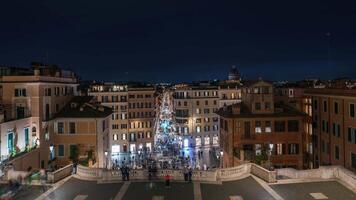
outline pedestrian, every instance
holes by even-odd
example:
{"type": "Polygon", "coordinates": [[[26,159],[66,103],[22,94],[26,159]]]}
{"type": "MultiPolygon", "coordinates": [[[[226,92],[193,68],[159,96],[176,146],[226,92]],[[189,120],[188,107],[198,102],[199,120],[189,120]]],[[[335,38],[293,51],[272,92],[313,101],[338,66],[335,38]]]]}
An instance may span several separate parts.
{"type": "Polygon", "coordinates": [[[126,180],[129,181],[130,169],[131,168],[127,167],[125,168],[126,180]]]}
{"type": "Polygon", "coordinates": [[[184,179],[187,183],[188,179],[188,171],[186,167],[184,167],[183,171],[184,177],[184,179]]]}
{"type": "Polygon", "coordinates": [[[75,160],[73,163],[73,174],[76,174],[77,172],[77,163],[75,160]]]}
{"type": "Polygon", "coordinates": [[[41,187],[43,194],[46,190],[46,185],[45,187],[46,179],[46,171],[42,168],[40,171],[40,179],[41,187]]]}
{"type": "Polygon", "coordinates": [[[167,173],[165,177],[166,188],[167,186],[169,189],[170,185],[170,178],[171,178],[169,174],[167,173]]]}
{"type": "Polygon", "coordinates": [[[192,182],[192,168],[189,168],[188,175],[189,182],[192,182]]]}
{"type": "Polygon", "coordinates": [[[27,175],[28,187],[30,187],[32,183],[32,168],[30,165],[27,169],[27,175]]]}
{"type": "Polygon", "coordinates": [[[125,181],[125,168],[123,165],[120,169],[122,177],[122,181],[125,181]]]}

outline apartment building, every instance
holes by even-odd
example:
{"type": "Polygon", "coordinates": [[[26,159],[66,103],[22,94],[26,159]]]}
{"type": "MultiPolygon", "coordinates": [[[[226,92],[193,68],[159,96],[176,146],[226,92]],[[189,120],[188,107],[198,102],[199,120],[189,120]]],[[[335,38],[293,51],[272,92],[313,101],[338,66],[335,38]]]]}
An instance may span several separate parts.
{"type": "Polygon", "coordinates": [[[95,83],[90,86],[88,95],[95,97],[97,101],[104,105],[112,108],[113,110],[109,126],[110,138],[109,146],[111,146],[110,155],[114,157],[120,153],[126,153],[130,152],[134,153],[140,151],[152,150],[153,146],[154,136],[153,127],[155,115],[155,87],[141,84],[127,84],[105,83],[101,84],[95,83]]]}
{"type": "Polygon", "coordinates": [[[300,169],[308,167],[308,161],[303,160],[303,154],[308,152],[307,143],[303,138],[307,134],[308,130],[306,125],[308,121],[307,115],[290,106],[283,104],[274,102],[274,89],[272,83],[262,80],[245,82],[242,91],[242,102],[221,108],[217,112],[220,117],[220,146],[223,152],[222,167],[232,167],[246,161],[254,161],[261,160],[270,166],[279,167],[292,167],[300,169]]]}
{"type": "Polygon", "coordinates": [[[242,85],[240,81],[223,81],[219,83],[218,89],[219,103],[219,107],[227,106],[230,105],[238,103],[242,102],[241,101],[241,91],[242,85]]]}
{"type": "Polygon", "coordinates": [[[60,166],[64,166],[71,162],[71,159],[78,159],[80,161],[86,160],[96,164],[97,167],[104,168],[111,165],[111,159],[107,157],[111,147],[109,145],[109,124],[112,112],[111,108],[103,106],[97,103],[93,97],[87,96],[76,96],[58,113],[53,121],[53,131],[51,131],[52,139],[50,155],[51,159],[56,158],[56,164],[60,166]]]}
{"type": "Polygon", "coordinates": [[[127,139],[128,129],[128,89],[127,85],[123,84],[109,83],[95,83],[90,86],[88,94],[90,96],[94,96],[96,100],[105,106],[112,108],[113,111],[109,125],[109,145],[112,149],[110,151],[111,155],[116,155],[121,152],[125,152],[128,150],[124,146],[128,145],[127,139]]]}
{"type": "Polygon", "coordinates": [[[2,114],[3,118],[0,125],[1,137],[1,160],[10,159],[14,157],[18,154],[36,148],[32,153],[33,158],[29,159],[17,167],[25,170],[28,165],[34,168],[47,167],[47,162],[50,158],[49,151],[50,142],[49,127],[53,118],[69,101],[76,93],[77,89],[77,79],[74,73],[70,71],[61,69],[56,66],[50,65],[43,65],[39,63],[34,63],[31,68],[22,68],[0,67],[1,76],[0,81],[2,95],[1,93],[2,114]]]}
{"type": "Polygon", "coordinates": [[[154,126],[156,114],[156,107],[155,88],[151,86],[139,85],[129,85],[128,97],[129,101],[128,107],[129,117],[128,126],[128,130],[129,134],[126,139],[128,140],[130,145],[129,150],[130,152],[147,151],[151,151],[154,146],[154,126]]]}
{"type": "Polygon", "coordinates": [[[175,90],[173,96],[173,103],[175,115],[176,131],[182,138],[184,147],[201,147],[218,146],[219,142],[219,119],[217,114],[215,113],[219,107],[219,96],[218,91],[219,89],[218,85],[212,85],[208,83],[201,83],[197,84],[186,85],[184,84],[175,86],[175,90]]]}
{"type": "Polygon", "coordinates": [[[356,89],[345,89],[345,87],[336,88],[311,89],[305,90],[305,97],[311,103],[312,107],[313,131],[313,141],[314,147],[313,158],[315,167],[323,165],[341,165],[355,172],[356,172],[356,116],[355,112],[356,100],[356,89]]]}

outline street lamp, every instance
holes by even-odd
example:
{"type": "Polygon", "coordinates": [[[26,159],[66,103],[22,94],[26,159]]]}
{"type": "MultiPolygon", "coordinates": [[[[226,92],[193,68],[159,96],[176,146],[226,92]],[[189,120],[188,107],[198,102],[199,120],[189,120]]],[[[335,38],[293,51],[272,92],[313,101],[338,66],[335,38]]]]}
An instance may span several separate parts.
{"type": "Polygon", "coordinates": [[[224,153],[222,149],[220,152],[220,154],[221,168],[223,168],[223,155],[224,153]]]}
{"type": "Polygon", "coordinates": [[[107,168],[108,164],[107,166],[108,159],[107,155],[108,157],[108,152],[106,151],[104,152],[106,160],[105,161],[105,166],[106,170],[107,168]]]}
{"type": "Polygon", "coordinates": [[[269,145],[268,159],[269,171],[271,168],[271,160],[272,150],[274,146],[274,145],[271,141],[269,145]]]}

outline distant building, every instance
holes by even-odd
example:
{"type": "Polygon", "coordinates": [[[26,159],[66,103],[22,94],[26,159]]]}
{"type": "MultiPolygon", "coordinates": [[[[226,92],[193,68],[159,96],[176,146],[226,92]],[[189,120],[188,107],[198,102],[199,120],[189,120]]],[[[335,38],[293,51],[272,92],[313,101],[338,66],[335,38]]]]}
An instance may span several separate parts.
{"type": "Polygon", "coordinates": [[[242,89],[242,102],[221,108],[217,112],[220,117],[220,146],[223,151],[222,167],[231,167],[236,166],[246,161],[261,162],[277,168],[284,167],[291,167],[300,169],[308,167],[309,161],[303,160],[303,155],[308,152],[307,145],[308,141],[305,140],[307,117],[305,113],[301,112],[294,108],[283,104],[275,104],[274,99],[274,91],[272,83],[261,80],[248,82],[246,81],[242,89]]]}
{"type": "Polygon", "coordinates": [[[70,162],[74,150],[76,150],[78,155],[78,159],[83,160],[90,159],[96,163],[97,167],[104,168],[110,165],[111,159],[105,157],[105,152],[109,152],[111,148],[109,145],[109,125],[112,112],[111,108],[106,107],[96,103],[93,97],[85,96],[76,96],[58,113],[53,121],[52,143],[54,147],[55,151],[52,151],[50,155],[51,159],[56,158],[57,165],[64,166],[70,162]]]}
{"type": "Polygon", "coordinates": [[[173,102],[175,115],[176,131],[182,138],[183,142],[182,146],[189,147],[218,146],[219,142],[218,140],[219,130],[219,116],[215,113],[219,107],[219,96],[218,92],[219,88],[218,85],[211,85],[207,83],[187,85],[186,84],[176,85],[173,97],[173,102]]]}
{"type": "Polygon", "coordinates": [[[230,70],[229,74],[228,75],[228,80],[233,81],[240,81],[241,79],[241,78],[240,74],[235,65],[233,65],[230,70]]]}
{"type": "Polygon", "coordinates": [[[89,95],[94,96],[101,104],[112,108],[113,112],[111,117],[110,128],[109,146],[111,147],[109,154],[113,159],[120,153],[127,153],[131,152],[133,153],[141,151],[151,151],[153,147],[154,137],[154,132],[155,106],[156,100],[155,95],[156,89],[152,86],[141,84],[127,84],[105,83],[95,83],[90,86],[89,95]]]}

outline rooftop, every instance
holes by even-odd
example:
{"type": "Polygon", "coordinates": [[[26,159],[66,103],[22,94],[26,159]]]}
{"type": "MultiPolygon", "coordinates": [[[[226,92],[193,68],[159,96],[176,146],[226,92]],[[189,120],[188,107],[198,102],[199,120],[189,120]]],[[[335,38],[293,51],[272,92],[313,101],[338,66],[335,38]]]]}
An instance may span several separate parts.
{"type": "Polygon", "coordinates": [[[276,117],[289,117],[306,116],[306,114],[295,109],[282,103],[275,103],[274,109],[274,113],[252,113],[246,105],[242,102],[241,102],[239,103],[238,103],[220,108],[216,113],[221,116],[227,118],[255,118],[276,117]],[[240,110],[237,113],[236,110],[240,110]]]}
{"type": "Polygon", "coordinates": [[[112,114],[112,109],[101,105],[95,102],[93,97],[91,96],[76,96],[54,117],[59,118],[104,118],[112,114]]]}

